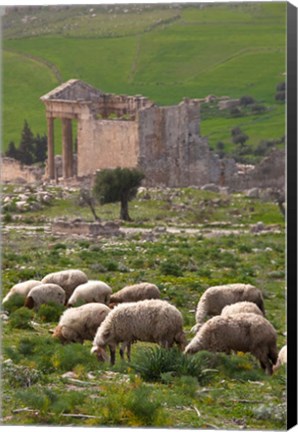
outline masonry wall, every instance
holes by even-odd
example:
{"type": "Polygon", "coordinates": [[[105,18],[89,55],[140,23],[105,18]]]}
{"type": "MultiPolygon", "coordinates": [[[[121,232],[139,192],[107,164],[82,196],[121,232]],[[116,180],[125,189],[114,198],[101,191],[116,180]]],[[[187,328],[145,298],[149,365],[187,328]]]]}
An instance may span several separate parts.
{"type": "Polygon", "coordinates": [[[44,173],[43,170],[28,166],[24,166],[18,161],[14,159],[6,157],[3,157],[1,161],[1,182],[5,183],[6,182],[24,182],[33,183],[41,179],[44,173]]]}
{"type": "Polygon", "coordinates": [[[185,101],[176,106],[168,107],[152,107],[148,109],[141,110],[138,115],[139,125],[139,134],[140,150],[139,165],[146,175],[146,184],[151,185],[163,185],[171,187],[200,186],[210,182],[219,183],[221,176],[223,167],[218,157],[211,152],[209,148],[207,139],[200,137],[199,132],[199,110],[198,103],[194,101],[185,101]]]}
{"type": "Polygon", "coordinates": [[[95,120],[91,117],[78,120],[78,176],[82,176],[94,173],[98,169],[125,167],[131,168],[136,166],[138,161],[138,145],[137,124],[133,121],[109,120],[95,120]]]}

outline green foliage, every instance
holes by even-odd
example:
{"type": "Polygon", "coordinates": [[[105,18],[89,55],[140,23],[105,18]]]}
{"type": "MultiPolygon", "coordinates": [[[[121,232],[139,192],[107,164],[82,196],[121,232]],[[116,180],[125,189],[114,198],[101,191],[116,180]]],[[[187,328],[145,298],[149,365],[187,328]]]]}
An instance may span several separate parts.
{"type": "Polygon", "coordinates": [[[150,426],[155,425],[156,420],[161,409],[159,401],[155,399],[150,388],[141,385],[134,390],[130,395],[127,402],[127,407],[135,416],[139,421],[141,425],[146,426],[150,426]]]}
{"type": "Polygon", "coordinates": [[[25,307],[22,307],[18,309],[11,313],[9,320],[9,324],[11,328],[20,329],[32,329],[32,325],[31,321],[34,315],[33,311],[25,307]]]}
{"type": "Polygon", "coordinates": [[[196,377],[197,381],[202,384],[208,382],[210,378],[210,370],[199,357],[192,357],[183,355],[178,349],[174,348],[169,350],[158,347],[152,348],[150,347],[138,352],[136,358],[132,364],[132,368],[146,381],[159,381],[161,382],[170,375],[175,376],[189,376],[196,377]]]}
{"type": "Polygon", "coordinates": [[[7,381],[10,386],[14,388],[23,387],[29,387],[35,384],[43,378],[42,372],[38,370],[31,367],[19,365],[14,364],[11,360],[3,364],[2,373],[2,378],[7,381]]]}
{"type": "Polygon", "coordinates": [[[24,306],[24,296],[23,296],[19,294],[14,294],[14,295],[10,297],[8,301],[5,302],[3,306],[5,310],[11,313],[24,306]]]}
{"type": "Polygon", "coordinates": [[[181,269],[181,265],[178,264],[172,260],[171,261],[170,259],[166,261],[161,263],[160,268],[160,272],[165,275],[171,275],[176,276],[178,277],[183,275],[183,270],[181,269]]]}
{"type": "Polygon", "coordinates": [[[48,322],[57,322],[59,319],[64,310],[64,306],[60,304],[54,303],[50,303],[46,304],[42,304],[38,310],[37,315],[41,321],[48,322]]]}
{"type": "Polygon", "coordinates": [[[136,196],[137,190],[144,178],[144,174],[137,169],[121,168],[114,169],[105,169],[97,172],[93,190],[94,195],[101,204],[112,203],[120,201],[121,205],[120,215],[120,219],[126,220],[130,220],[128,212],[128,201],[132,200],[136,196]]]}

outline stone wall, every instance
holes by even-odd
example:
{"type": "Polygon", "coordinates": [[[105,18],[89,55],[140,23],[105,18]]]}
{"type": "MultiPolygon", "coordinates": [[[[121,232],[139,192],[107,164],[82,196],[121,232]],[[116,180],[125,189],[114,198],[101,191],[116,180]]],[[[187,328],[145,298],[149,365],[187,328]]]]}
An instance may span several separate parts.
{"type": "Polygon", "coordinates": [[[122,167],[136,167],[138,160],[138,146],[137,123],[132,121],[110,120],[95,120],[90,117],[85,119],[80,120],[78,126],[78,176],[83,176],[94,173],[98,169],[122,167]]]}
{"type": "Polygon", "coordinates": [[[12,158],[6,157],[1,158],[1,182],[4,183],[8,182],[17,183],[26,183],[24,182],[32,183],[41,180],[44,174],[44,170],[34,167],[22,165],[20,162],[12,158]]]}

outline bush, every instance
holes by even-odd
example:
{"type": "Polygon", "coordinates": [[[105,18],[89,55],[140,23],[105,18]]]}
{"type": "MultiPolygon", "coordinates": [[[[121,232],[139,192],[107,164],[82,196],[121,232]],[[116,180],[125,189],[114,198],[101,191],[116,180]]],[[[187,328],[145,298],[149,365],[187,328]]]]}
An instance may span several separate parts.
{"type": "Polygon", "coordinates": [[[242,96],[240,99],[240,105],[245,106],[252,104],[255,102],[254,98],[250,96],[242,96]]]}
{"type": "Polygon", "coordinates": [[[29,387],[34,384],[38,382],[43,376],[42,372],[36,369],[25,366],[15,364],[11,361],[7,361],[9,362],[3,363],[2,374],[3,379],[7,380],[10,386],[14,388],[19,387],[29,387]]]}
{"type": "Polygon", "coordinates": [[[64,310],[65,309],[63,305],[55,303],[51,303],[47,304],[42,304],[39,309],[37,313],[37,315],[41,321],[48,322],[55,322],[59,321],[59,319],[64,310]]]}
{"type": "Polygon", "coordinates": [[[164,382],[164,379],[170,375],[175,377],[180,376],[190,376],[195,377],[201,384],[207,382],[210,378],[210,370],[205,359],[198,356],[184,356],[177,348],[165,349],[159,347],[155,348],[147,348],[137,353],[136,359],[132,366],[135,371],[139,373],[142,378],[146,381],[155,381],[164,382]]]}
{"type": "Polygon", "coordinates": [[[16,310],[10,315],[9,324],[11,328],[24,329],[31,329],[33,328],[31,323],[34,314],[33,311],[25,307],[21,307],[21,308],[16,310]]]}
{"type": "Polygon", "coordinates": [[[139,386],[136,390],[132,391],[128,400],[126,404],[127,407],[134,415],[140,422],[142,426],[150,426],[154,425],[159,413],[160,409],[160,403],[152,397],[152,390],[144,386],[139,386]]]}
{"type": "Polygon", "coordinates": [[[18,294],[14,294],[9,300],[4,303],[3,308],[10,313],[11,313],[24,306],[24,298],[22,295],[18,294]]]}
{"type": "Polygon", "coordinates": [[[286,92],[284,91],[278,91],[275,96],[275,100],[280,101],[285,101],[286,99],[286,92]]]}
{"type": "Polygon", "coordinates": [[[176,276],[176,277],[183,276],[183,272],[179,264],[174,263],[176,262],[168,261],[164,261],[160,266],[160,272],[165,275],[169,275],[176,276]]]}

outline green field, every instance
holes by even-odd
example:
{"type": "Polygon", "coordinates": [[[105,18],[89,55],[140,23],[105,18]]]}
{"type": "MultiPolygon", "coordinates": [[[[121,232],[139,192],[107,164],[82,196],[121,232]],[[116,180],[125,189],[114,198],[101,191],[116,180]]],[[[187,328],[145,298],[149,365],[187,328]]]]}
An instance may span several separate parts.
{"type": "Polygon", "coordinates": [[[284,135],[285,124],[284,105],[275,101],[276,84],[285,81],[286,4],[282,2],[268,3],[211,4],[202,8],[191,5],[175,8],[168,6],[151,5],[148,9],[135,6],[122,5],[117,8],[81,6],[58,10],[44,7],[27,10],[20,8],[3,17],[3,151],[7,148],[9,141],[13,140],[18,144],[23,123],[26,118],[34,133],[42,134],[46,132],[44,109],[39,97],[59,84],[72,78],[81,79],[106,92],[125,94],[142,94],[163,105],[178,103],[184,97],[203,98],[210,94],[234,98],[249,95],[268,108],[266,114],[238,118],[202,120],[201,131],[203,136],[208,136],[211,147],[219,140],[228,142],[231,128],[240,125],[250,138],[248,144],[254,146],[262,139],[278,139],[284,135]]]}

